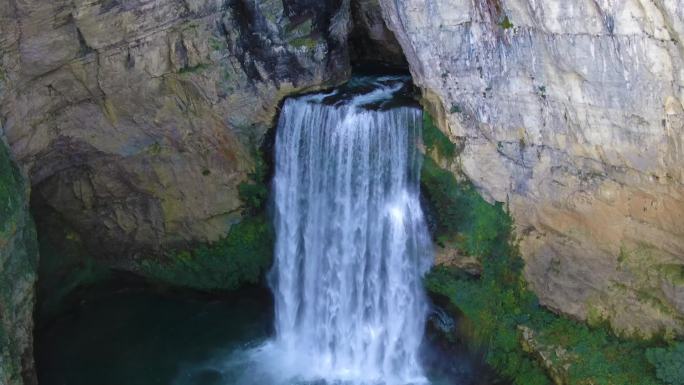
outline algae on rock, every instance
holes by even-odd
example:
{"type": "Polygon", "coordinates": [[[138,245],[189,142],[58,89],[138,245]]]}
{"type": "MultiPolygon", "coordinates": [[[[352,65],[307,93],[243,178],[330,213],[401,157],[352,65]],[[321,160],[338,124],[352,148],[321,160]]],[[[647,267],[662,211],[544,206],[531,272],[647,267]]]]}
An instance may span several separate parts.
{"type": "Polygon", "coordinates": [[[249,180],[238,185],[239,195],[242,205],[242,220],[231,225],[227,235],[218,241],[168,252],[161,257],[147,257],[141,260],[139,270],[147,278],[173,285],[208,291],[234,290],[244,285],[259,283],[272,263],[274,242],[275,238],[271,221],[267,213],[268,187],[268,169],[262,152],[256,150],[254,156],[256,160],[254,170],[249,173],[249,180]]]}
{"type": "Polygon", "coordinates": [[[4,142],[0,138],[0,384],[17,385],[26,382],[30,383],[34,381],[32,336],[34,293],[38,255],[35,227],[29,213],[28,186],[19,170],[14,163],[4,142]]]}
{"type": "MultiPolygon", "coordinates": [[[[425,285],[432,295],[447,298],[474,327],[471,334],[473,344],[484,350],[487,362],[517,385],[546,385],[552,382],[558,385],[601,384],[620,385],[661,385],[654,367],[647,358],[645,350],[659,346],[660,340],[646,341],[616,336],[605,324],[605,318],[591,325],[555,314],[543,307],[523,276],[524,265],[514,236],[512,219],[503,203],[491,204],[485,201],[467,179],[443,168],[432,158],[441,155],[435,149],[437,141],[428,136],[421,180],[422,189],[435,220],[434,234],[436,239],[438,254],[445,248],[455,248],[462,254],[477,258],[480,264],[478,274],[472,274],[460,255],[460,261],[444,261],[426,276],[425,285]]],[[[668,355],[661,362],[660,372],[671,372],[676,369],[668,355]]],[[[660,356],[666,356],[662,351],[656,350],[660,356]]]]}

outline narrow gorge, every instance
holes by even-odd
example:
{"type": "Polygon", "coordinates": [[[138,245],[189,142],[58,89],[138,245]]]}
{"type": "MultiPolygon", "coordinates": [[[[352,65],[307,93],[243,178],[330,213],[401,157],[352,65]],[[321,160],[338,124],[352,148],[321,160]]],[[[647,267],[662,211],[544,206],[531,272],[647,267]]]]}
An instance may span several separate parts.
{"type": "Polygon", "coordinates": [[[0,385],[244,384],[684,385],[684,21],[684,4],[675,0],[115,0],[0,0],[0,385]]]}

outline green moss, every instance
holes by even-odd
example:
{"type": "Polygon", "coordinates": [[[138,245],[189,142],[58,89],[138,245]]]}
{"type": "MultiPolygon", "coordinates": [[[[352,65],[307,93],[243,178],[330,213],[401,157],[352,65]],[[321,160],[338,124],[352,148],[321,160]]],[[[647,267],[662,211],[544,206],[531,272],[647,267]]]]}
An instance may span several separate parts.
{"type": "Polygon", "coordinates": [[[289,44],[294,47],[301,48],[312,49],[316,47],[318,43],[315,39],[308,37],[298,37],[289,41],[289,44]]]}
{"type": "Polygon", "coordinates": [[[474,326],[471,343],[486,351],[486,361],[504,376],[513,380],[517,385],[549,385],[550,383],[543,370],[535,360],[524,352],[519,341],[517,326],[524,321],[525,313],[521,310],[520,302],[525,301],[529,303],[530,298],[520,298],[520,292],[514,288],[521,283],[507,278],[510,282],[501,284],[488,278],[479,279],[467,278],[446,268],[436,268],[426,278],[426,287],[430,292],[447,297],[464,315],[474,326]]]}
{"type": "Polygon", "coordinates": [[[169,253],[161,262],[154,260],[146,260],[141,263],[141,269],[146,276],[166,283],[188,287],[201,290],[234,290],[245,284],[259,282],[263,274],[271,264],[274,237],[270,222],[264,214],[256,217],[249,217],[232,226],[227,236],[221,240],[212,244],[199,246],[191,250],[185,250],[169,253]]]}
{"type": "Polygon", "coordinates": [[[672,264],[660,265],[660,270],[663,276],[666,280],[674,285],[679,286],[684,286],[684,265],[672,264]]]}
{"type": "Polygon", "coordinates": [[[37,267],[37,251],[35,227],[28,211],[27,192],[26,186],[20,171],[12,161],[9,150],[0,138],[0,308],[0,383],[13,383],[21,380],[22,360],[27,348],[18,337],[24,334],[31,315],[33,296],[32,288],[35,282],[35,275],[37,267]]]}
{"type": "Polygon", "coordinates": [[[0,142],[0,218],[6,219],[1,223],[3,232],[9,231],[12,226],[12,218],[22,206],[24,202],[24,198],[23,179],[18,169],[12,164],[8,150],[4,143],[0,142]]]}
{"type": "Polygon", "coordinates": [[[201,245],[191,249],[178,250],[168,253],[160,260],[156,258],[145,259],[140,264],[140,269],[147,277],[170,284],[208,291],[215,290],[234,290],[245,284],[254,284],[259,282],[272,262],[274,235],[271,223],[265,212],[265,205],[269,191],[266,184],[268,173],[267,166],[261,153],[255,153],[255,168],[249,175],[249,180],[240,184],[238,188],[239,195],[244,204],[243,211],[244,217],[241,222],[232,225],[226,237],[214,243],[201,245]]]}
{"type": "MultiPolygon", "coordinates": [[[[544,346],[558,347],[567,352],[563,357],[573,357],[570,366],[566,368],[568,384],[643,385],[655,385],[660,383],[655,377],[653,369],[648,363],[643,352],[648,343],[634,340],[624,340],[615,336],[605,327],[592,328],[584,324],[554,315],[539,306],[535,297],[527,290],[517,267],[521,263],[505,258],[492,258],[487,259],[481,279],[467,279],[444,268],[436,268],[426,279],[426,285],[429,291],[446,296],[476,325],[475,343],[486,349],[488,363],[519,385],[540,384],[550,384],[549,380],[544,378],[543,371],[534,358],[523,350],[517,329],[519,325],[528,326],[537,333],[539,343],[544,346]]],[[[562,363],[557,355],[551,360],[560,367],[562,363]]]]}
{"type": "Polygon", "coordinates": [[[265,209],[265,204],[269,195],[269,189],[266,181],[268,176],[267,164],[264,160],[262,153],[256,152],[253,157],[255,160],[255,166],[253,171],[248,175],[249,180],[238,185],[238,192],[240,200],[244,203],[246,213],[257,214],[261,212],[265,209]]]}
{"type": "Polygon", "coordinates": [[[440,157],[451,159],[456,155],[456,147],[442,131],[435,125],[431,116],[427,113],[423,113],[423,131],[422,135],[424,144],[429,152],[436,150],[440,157]]]}
{"type": "Polygon", "coordinates": [[[662,383],[656,378],[654,367],[647,361],[644,351],[654,343],[617,338],[607,326],[592,327],[554,314],[539,305],[537,297],[528,289],[522,274],[524,264],[512,239],[512,220],[501,203],[491,205],[484,201],[470,183],[457,181],[450,172],[442,169],[431,158],[425,158],[422,176],[422,188],[436,217],[436,237],[440,243],[450,242],[470,254],[479,256],[483,266],[481,276],[477,279],[447,267],[437,267],[425,277],[425,285],[429,292],[449,299],[474,326],[472,343],[486,350],[486,361],[516,385],[541,385],[552,383],[535,357],[523,349],[519,326],[525,326],[534,331],[537,343],[543,346],[562,349],[566,354],[549,357],[566,374],[568,385],[656,385],[662,383]]]}
{"type": "Polygon", "coordinates": [[[423,163],[421,182],[423,190],[437,223],[437,228],[435,236],[439,244],[458,248],[470,255],[477,256],[487,255],[500,250],[504,247],[508,239],[508,229],[511,224],[511,219],[503,212],[503,205],[499,203],[492,205],[484,200],[470,183],[457,181],[451,172],[440,168],[432,158],[426,157],[423,163]]]}
{"type": "Polygon", "coordinates": [[[505,30],[510,29],[514,27],[514,24],[512,23],[507,15],[505,15],[499,24],[500,27],[505,30]]]}
{"type": "Polygon", "coordinates": [[[646,356],[649,362],[655,367],[657,376],[664,384],[671,385],[684,385],[684,342],[679,342],[667,347],[650,348],[646,352],[646,356]]]}
{"type": "Polygon", "coordinates": [[[209,68],[209,65],[202,63],[193,66],[181,68],[178,72],[180,74],[192,74],[201,72],[209,68]]]}
{"type": "Polygon", "coordinates": [[[145,150],[148,154],[156,156],[161,154],[162,150],[162,146],[159,142],[155,142],[148,146],[145,150]]]}
{"type": "Polygon", "coordinates": [[[209,40],[209,47],[214,51],[219,51],[225,48],[225,40],[214,37],[210,37],[209,40]]]}

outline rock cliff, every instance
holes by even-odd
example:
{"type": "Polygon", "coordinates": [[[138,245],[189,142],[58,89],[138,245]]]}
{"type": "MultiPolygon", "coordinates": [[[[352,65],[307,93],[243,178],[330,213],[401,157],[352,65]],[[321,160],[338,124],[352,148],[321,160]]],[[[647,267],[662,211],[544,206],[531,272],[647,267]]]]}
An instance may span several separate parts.
{"type": "Polygon", "coordinates": [[[91,250],[125,268],[135,253],[148,253],[194,241],[213,241],[224,235],[241,216],[237,188],[253,168],[256,151],[267,129],[271,126],[279,103],[286,94],[344,81],[350,71],[346,40],[349,27],[349,1],[335,0],[232,0],[224,1],[202,0],[34,0],[24,1],[2,0],[0,7],[0,48],[5,92],[0,110],[8,143],[20,166],[29,174],[35,194],[84,236],[91,250]]]}
{"type": "Polygon", "coordinates": [[[0,137],[0,384],[11,385],[36,382],[33,370],[32,335],[33,321],[32,314],[34,302],[34,290],[38,253],[35,229],[29,213],[28,194],[28,185],[12,160],[6,145],[0,137]]]}
{"type": "Polygon", "coordinates": [[[239,186],[251,178],[265,133],[271,128],[280,103],[287,94],[333,85],[348,78],[350,71],[347,39],[351,28],[349,0],[30,0],[26,1],[0,0],[0,135],[9,146],[9,154],[2,141],[0,151],[0,347],[0,384],[13,384],[34,382],[31,334],[37,254],[33,224],[28,213],[28,184],[32,185],[32,198],[66,225],[105,266],[134,270],[140,269],[140,259],[168,248],[221,239],[242,216],[239,186]],[[20,175],[29,176],[26,184],[20,175]]]}
{"type": "Polygon", "coordinates": [[[585,320],[608,319],[616,330],[646,334],[657,331],[684,332],[684,107],[684,4],[675,0],[641,1],[582,0],[578,1],[490,0],[380,0],[384,18],[403,48],[416,84],[423,89],[426,102],[439,118],[441,127],[462,150],[455,159],[441,159],[455,172],[464,173],[487,199],[509,203],[526,263],[525,276],[543,303],[554,310],[585,320]]]}

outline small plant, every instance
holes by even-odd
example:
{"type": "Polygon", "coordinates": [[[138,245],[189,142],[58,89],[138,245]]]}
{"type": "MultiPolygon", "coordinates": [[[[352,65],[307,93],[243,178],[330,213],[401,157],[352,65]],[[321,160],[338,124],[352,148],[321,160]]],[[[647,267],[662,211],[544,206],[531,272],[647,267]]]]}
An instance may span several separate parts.
{"type": "Polygon", "coordinates": [[[161,154],[162,151],[162,147],[160,143],[159,142],[155,142],[146,148],[148,154],[156,156],[157,155],[161,154]]]}
{"type": "Polygon", "coordinates": [[[510,29],[514,27],[513,23],[512,23],[507,15],[505,15],[499,24],[500,27],[505,30],[510,29]]]}
{"type": "Polygon", "coordinates": [[[462,111],[461,107],[457,104],[452,104],[450,109],[450,113],[454,114],[455,113],[461,113],[462,111]]]}
{"type": "Polygon", "coordinates": [[[544,99],[546,99],[547,96],[546,91],[547,91],[546,86],[542,85],[538,87],[538,89],[540,96],[544,99]]]}
{"type": "Polygon", "coordinates": [[[428,151],[436,150],[440,157],[452,159],[456,154],[456,147],[442,131],[435,125],[431,116],[427,112],[423,112],[423,141],[428,151]]]}
{"type": "Polygon", "coordinates": [[[180,74],[189,74],[198,73],[203,71],[209,68],[208,64],[201,63],[194,66],[186,67],[181,68],[178,72],[180,74]]]}

